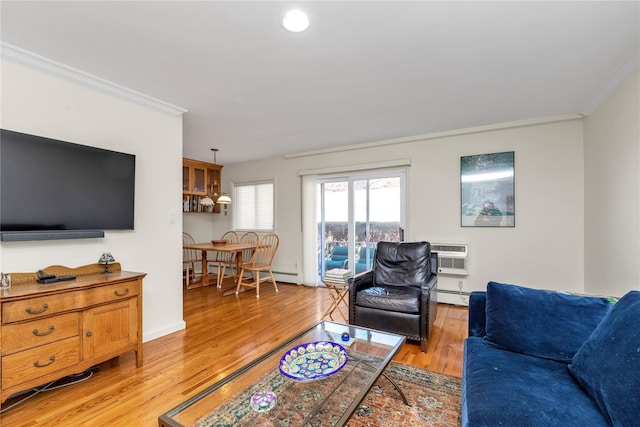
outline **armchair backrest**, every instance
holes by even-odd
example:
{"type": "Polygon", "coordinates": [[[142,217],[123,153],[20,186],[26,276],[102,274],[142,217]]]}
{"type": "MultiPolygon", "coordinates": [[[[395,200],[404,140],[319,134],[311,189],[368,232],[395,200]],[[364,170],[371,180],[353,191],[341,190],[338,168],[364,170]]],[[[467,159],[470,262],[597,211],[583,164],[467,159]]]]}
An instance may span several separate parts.
{"type": "Polygon", "coordinates": [[[418,286],[428,282],[432,275],[430,242],[378,242],[373,268],[373,281],[374,285],[379,286],[391,285],[398,286],[404,285],[409,286],[413,285],[418,286]]]}

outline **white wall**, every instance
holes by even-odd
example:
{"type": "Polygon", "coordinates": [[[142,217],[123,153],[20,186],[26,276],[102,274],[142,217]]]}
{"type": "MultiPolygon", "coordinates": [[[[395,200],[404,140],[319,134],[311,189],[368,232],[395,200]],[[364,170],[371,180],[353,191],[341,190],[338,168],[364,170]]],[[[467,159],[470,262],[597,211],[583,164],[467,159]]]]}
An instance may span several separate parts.
{"type": "Polygon", "coordinates": [[[103,239],[62,240],[35,242],[3,242],[0,246],[0,269],[4,272],[32,272],[44,267],[55,264],[75,267],[96,262],[103,251],[110,251],[125,270],[144,272],[148,274],[144,281],[143,300],[143,339],[146,341],[183,328],[181,274],[181,220],[180,216],[182,139],[182,117],[176,117],[120,99],[6,60],[1,63],[1,103],[0,124],[3,128],[103,148],[130,153],[136,155],[135,231],[107,231],[103,239]],[[174,222],[169,222],[173,214],[174,222]]]}
{"type": "Polygon", "coordinates": [[[585,291],[589,293],[603,293],[605,289],[611,295],[620,296],[632,289],[640,289],[640,91],[640,72],[628,80],[590,116],[584,121],[585,147],[585,291]]]}
{"type": "MultiPolygon", "coordinates": [[[[410,158],[413,165],[408,168],[408,240],[470,242],[470,275],[464,278],[440,275],[440,289],[456,290],[461,279],[465,291],[484,289],[488,281],[493,280],[522,284],[526,286],[595,294],[622,295],[629,290],[639,288],[640,260],[640,106],[639,77],[637,73],[587,119],[517,126],[506,125],[501,129],[469,133],[463,129],[457,135],[424,139],[412,142],[321,154],[286,159],[282,158],[225,166],[223,177],[223,190],[228,192],[229,182],[276,178],[276,228],[281,237],[281,245],[275,263],[280,270],[302,272],[301,185],[297,172],[301,170],[410,158]],[[516,228],[460,228],[459,207],[459,164],[461,156],[515,150],[516,228]]],[[[217,215],[210,220],[187,218],[185,228],[193,227],[203,240],[219,236],[232,227],[230,218],[217,215]]],[[[439,300],[454,303],[461,302],[457,296],[442,295],[439,300]]]]}
{"type": "MultiPolygon", "coordinates": [[[[214,224],[220,221],[220,217],[224,214],[191,213],[182,213],[183,226],[184,230],[190,233],[197,242],[204,242],[219,237],[214,234],[215,228],[214,224]]],[[[224,178],[224,171],[223,173],[223,180],[224,178]]]]}
{"type": "MultiPolygon", "coordinates": [[[[229,182],[270,178],[276,178],[276,227],[282,241],[275,262],[282,269],[302,272],[301,181],[297,173],[301,170],[411,158],[411,165],[408,169],[408,211],[407,240],[468,242],[470,246],[470,275],[462,278],[440,275],[439,286],[444,289],[458,290],[458,280],[462,280],[465,291],[484,289],[488,281],[493,280],[522,284],[528,286],[579,292],[584,292],[583,213],[584,176],[582,120],[576,119],[568,121],[521,126],[469,133],[462,131],[457,135],[375,147],[285,159],[281,158],[224,166],[223,187],[228,188],[229,182]],[[497,152],[515,150],[516,228],[473,228],[460,226],[460,156],[497,152]]],[[[220,235],[231,226],[228,218],[217,216],[213,221],[213,236],[220,235]]],[[[441,295],[440,301],[461,302],[457,296],[441,295]]]]}
{"type": "MultiPolygon", "coordinates": [[[[280,158],[227,166],[223,169],[223,191],[229,191],[229,182],[276,178],[276,229],[282,240],[275,264],[281,271],[302,272],[301,192],[299,170],[410,158],[412,163],[408,170],[408,240],[455,241],[470,243],[470,275],[463,279],[464,291],[484,289],[490,279],[550,289],[619,295],[638,286],[640,181],[639,177],[638,80],[637,74],[582,124],[581,120],[518,126],[468,133],[464,130],[446,137],[429,137],[417,141],[286,159],[280,158]],[[461,156],[515,150],[516,228],[460,228],[459,162],[461,156]],[[608,212],[599,208],[604,205],[611,206],[608,212]]],[[[181,196],[182,120],[7,61],[1,65],[0,127],[130,153],[137,155],[135,231],[107,232],[104,239],[36,242],[1,242],[0,247],[0,269],[5,272],[32,271],[55,263],[72,267],[94,263],[102,252],[111,251],[126,270],[147,272],[144,287],[144,337],[146,341],[183,328],[181,276],[181,228],[193,232],[197,241],[218,237],[230,228],[230,215],[183,215],[181,220],[181,196]]],[[[458,290],[458,278],[441,275],[440,288],[458,290]]],[[[459,302],[455,297],[441,295],[440,301],[459,302]]]]}

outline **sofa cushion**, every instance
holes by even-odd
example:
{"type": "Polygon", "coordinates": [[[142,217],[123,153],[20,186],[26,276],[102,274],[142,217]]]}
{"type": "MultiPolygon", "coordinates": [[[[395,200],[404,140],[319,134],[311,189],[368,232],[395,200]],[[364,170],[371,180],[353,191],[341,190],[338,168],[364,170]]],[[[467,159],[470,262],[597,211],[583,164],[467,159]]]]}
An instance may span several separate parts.
{"type": "Polygon", "coordinates": [[[487,284],[486,307],[486,340],[496,347],[521,353],[569,363],[573,357],[611,308],[611,303],[605,298],[579,296],[558,292],[541,290],[494,282],[487,284]]]}
{"type": "Polygon", "coordinates": [[[487,427],[501,426],[536,427],[548,426],[577,427],[609,426],[608,422],[595,403],[582,389],[569,372],[565,363],[498,349],[488,345],[479,336],[465,339],[462,405],[462,426],[487,427]]]}
{"type": "Polygon", "coordinates": [[[385,287],[371,287],[357,292],[356,297],[356,305],[363,306],[395,312],[414,313],[420,313],[421,288],[409,286],[387,286],[385,287]]]}
{"type": "Polygon", "coordinates": [[[607,415],[614,426],[629,426],[638,425],[640,406],[640,291],[631,291],[619,301],[596,329],[590,338],[577,353],[569,366],[569,370],[596,402],[602,411],[607,415]]]}

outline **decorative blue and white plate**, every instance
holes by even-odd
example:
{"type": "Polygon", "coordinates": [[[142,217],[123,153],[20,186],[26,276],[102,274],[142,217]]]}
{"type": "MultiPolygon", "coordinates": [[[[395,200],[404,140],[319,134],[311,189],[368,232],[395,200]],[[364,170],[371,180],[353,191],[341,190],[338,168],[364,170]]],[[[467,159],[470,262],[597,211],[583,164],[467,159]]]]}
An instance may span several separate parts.
{"type": "Polygon", "coordinates": [[[297,381],[309,381],[324,378],[334,374],[343,368],[347,362],[348,358],[346,349],[337,343],[326,341],[320,341],[298,345],[288,350],[281,358],[279,368],[281,373],[287,377],[297,381]]]}

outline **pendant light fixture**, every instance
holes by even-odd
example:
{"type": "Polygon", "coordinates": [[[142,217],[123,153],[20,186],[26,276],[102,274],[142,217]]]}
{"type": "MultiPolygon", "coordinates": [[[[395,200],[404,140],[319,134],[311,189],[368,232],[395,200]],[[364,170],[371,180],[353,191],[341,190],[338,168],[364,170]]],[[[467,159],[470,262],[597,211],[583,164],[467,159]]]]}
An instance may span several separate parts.
{"type": "MultiPolygon", "coordinates": [[[[218,199],[214,202],[221,205],[228,205],[232,203],[232,199],[230,197],[228,193],[224,192],[217,198],[218,199]]],[[[212,149],[210,150],[214,152],[214,164],[217,164],[217,160],[216,156],[219,149],[215,148],[210,148],[212,149]]]]}
{"type": "MultiPolygon", "coordinates": [[[[213,207],[216,203],[211,196],[217,196],[217,192],[213,194],[208,194],[203,198],[199,201],[200,205],[205,207],[209,212],[213,212],[213,207]]],[[[217,148],[213,148],[210,150],[214,151],[214,164],[217,164],[216,159],[216,153],[218,150],[217,148]]],[[[213,191],[213,188],[211,188],[211,191],[213,191]]]]}

